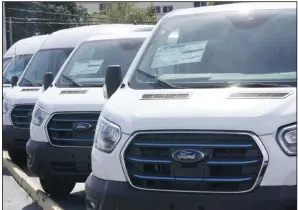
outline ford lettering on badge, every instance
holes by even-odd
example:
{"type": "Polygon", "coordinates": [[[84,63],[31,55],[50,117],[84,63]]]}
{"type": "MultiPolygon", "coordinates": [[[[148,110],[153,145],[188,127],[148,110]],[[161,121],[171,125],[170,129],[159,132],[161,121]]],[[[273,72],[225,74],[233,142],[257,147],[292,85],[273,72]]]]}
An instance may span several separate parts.
{"type": "Polygon", "coordinates": [[[78,122],[80,123],[75,123],[73,124],[73,128],[74,130],[83,131],[87,130],[93,127],[92,126],[92,125],[88,123],[82,122],[78,122]]]}
{"type": "Polygon", "coordinates": [[[185,163],[193,163],[198,162],[203,160],[205,156],[202,152],[198,150],[188,149],[183,149],[185,150],[180,150],[176,151],[172,154],[172,158],[178,162],[185,163]]]}

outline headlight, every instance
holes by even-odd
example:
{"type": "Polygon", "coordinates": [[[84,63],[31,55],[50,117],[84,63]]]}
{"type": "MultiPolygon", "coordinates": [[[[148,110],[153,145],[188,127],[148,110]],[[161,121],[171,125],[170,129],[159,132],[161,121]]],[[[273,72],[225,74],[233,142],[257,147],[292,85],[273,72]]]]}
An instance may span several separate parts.
{"type": "Polygon", "coordinates": [[[38,126],[42,124],[46,116],[46,111],[40,107],[36,105],[33,111],[32,118],[32,123],[38,126]]]}
{"type": "Polygon", "coordinates": [[[121,137],[121,132],[120,127],[111,122],[107,120],[102,117],[100,117],[98,122],[96,128],[94,139],[95,146],[100,150],[109,153],[113,151],[119,141],[121,137]]]}
{"type": "Polygon", "coordinates": [[[290,156],[293,156],[297,154],[297,126],[295,125],[290,125],[292,126],[287,126],[280,129],[277,134],[277,140],[280,146],[285,153],[290,156]]]}
{"type": "Polygon", "coordinates": [[[3,112],[4,114],[8,113],[8,112],[11,108],[12,106],[8,101],[4,100],[3,101],[3,112]]]}

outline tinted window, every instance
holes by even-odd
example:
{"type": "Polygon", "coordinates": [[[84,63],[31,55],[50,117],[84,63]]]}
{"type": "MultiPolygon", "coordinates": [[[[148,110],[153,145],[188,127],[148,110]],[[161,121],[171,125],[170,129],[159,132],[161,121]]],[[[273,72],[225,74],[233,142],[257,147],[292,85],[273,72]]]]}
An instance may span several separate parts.
{"type": "Polygon", "coordinates": [[[120,65],[124,77],[130,65],[142,44],[145,38],[130,38],[128,39],[121,39],[113,40],[97,41],[87,42],[81,45],[75,52],[63,71],[62,75],[57,82],[56,86],[63,87],[74,86],[72,85],[78,86],[77,83],[81,86],[103,86],[104,82],[105,72],[109,65],[120,65]]]}
{"type": "Polygon", "coordinates": [[[23,72],[33,55],[18,55],[13,58],[9,64],[9,65],[5,71],[3,77],[5,78],[4,81],[10,81],[12,76],[16,76],[20,77],[21,76],[23,72]]]}
{"type": "Polygon", "coordinates": [[[38,51],[32,59],[32,61],[28,67],[21,80],[19,84],[21,86],[42,86],[44,74],[47,72],[52,72],[53,74],[53,79],[65,61],[71,52],[72,52],[73,48],[68,48],[66,49],[56,49],[44,50],[38,51]]]}
{"type": "MultiPolygon", "coordinates": [[[[296,85],[296,62],[297,58],[296,49],[296,9],[289,9],[285,10],[258,10],[247,13],[233,12],[227,12],[185,15],[169,18],[162,23],[150,43],[138,68],[171,83],[178,83],[180,85],[216,83],[237,82],[255,82],[282,83],[292,85],[296,85]]],[[[152,84],[147,81],[143,74],[140,74],[135,71],[130,83],[133,88],[153,88],[152,84]]]]}
{"type": "Polygon", "coordinates": [[[8,58],[3,58],[3,70],[5,70],[10,62],[12,58],[10,57],[8,58]]]}

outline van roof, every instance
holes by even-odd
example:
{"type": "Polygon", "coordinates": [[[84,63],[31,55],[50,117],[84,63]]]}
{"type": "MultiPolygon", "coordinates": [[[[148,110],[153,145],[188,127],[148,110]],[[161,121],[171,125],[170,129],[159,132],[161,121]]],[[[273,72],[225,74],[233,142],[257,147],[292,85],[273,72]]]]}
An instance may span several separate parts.
{"type": "Polygon", "coordinates": [[[102,40],[120,39],[133,38],[147,38],[150,33],[151,32],[130,32],[130,33],[112,34],[104,34],[100,35],[92,36],[85,40],[84,42],[88,42],[102,40]]]}
{"type": "Polygon", "coordinates": [[[37,36],[33,36],[28,38],[22,39],[13,44],[4,55],[4,57],[13,57],[14,55],[18,55],[33,54],[38,50],[47,38],[50,35],[41,35],[37,36]]]}
{"type": "Polygon", "coordinates": [[[199,7],[195,8],[181,9],[175,10],[169,14],[166,18],[168,18],[181,15],[187,15],[205,13],[225,12],[242,11],[256,10],[283,9],[295,9],[296,7],[296,2],[252,2],[250,3],[236,3],[221,5],[215,6],[199,7]]]}
{"type": "Polygon", "coordinates": [[[73,48],[77,45],[84,39],[89,36],[89,34],[98,26],[94,25],[90,25],[92,26],[84,26],[73,28],[67,29],[63,29],[52,33],[47,39],[41,47],[40,50],[48,49],[69,48],[73,48]]]}
{"type": "Polygon", "coordinates": [[[51,34],[41,47],[40,49],[47,49],[70,48],[74,48],[75,47],[84,40],[91,35],[104,34],[108,34],[126,31],[130,31],[135,29],[141,31],[144,29],[147,30],[151,27],[153,28],[153,26],[149,25],[144,25],[122,24],[103,24],[101,25],[81,26],[79,27],[67,29],[60,30],[55,32],[51,34]]]}
{"type": "Polygon", "coordinates": [[[103,24],[103,25],[96,26],[98,27],[89,35],[91,36],[95,36],[103,34],[111,34],[127,32],[129,33],[133,31],[148,31],[150,28],[150,32],[152,30],[154,26],[152,25],[143,25],[125,24],[103,24]]]}

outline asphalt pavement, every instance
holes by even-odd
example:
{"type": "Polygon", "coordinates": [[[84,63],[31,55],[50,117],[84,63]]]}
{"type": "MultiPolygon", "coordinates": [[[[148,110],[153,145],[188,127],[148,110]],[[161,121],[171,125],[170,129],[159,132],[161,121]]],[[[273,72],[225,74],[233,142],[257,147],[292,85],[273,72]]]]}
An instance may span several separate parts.
{"type": "MultiPolygon", "coordinates": [[[[3,210],[41,210],[42,208],[35,204],[31,198],[18,184],[11,175],[7,169],[3,167],[3,173],[2,171],[3,177],[3,210]]],[[[85,199],[85,183],[78,183],[72,192],[69,196],[58,199],[53,199],[57,204],[65,210],[86,210],[85,199]]],[[[38,177],[34,176],[24,165],[19,165],[26,174],[35,182],[41,187],[38,177]]]]}
{"type": "MultiPolygon", "coordinates": [[[[69,196],[58,199],[53,199],[55,202],[65,210],[84,210],[86,209],[85,204],[85,184],[83,183],[77,183],[75,187],[71,194],[69,196]]],[[[28,169],[23,169],[25,173],[41,187],[40,184],[39,179],[29,172],[28,169]]]]}
{"type": "Polygon", "coordinates": [[[41,206],[40,208],[36,203],[35,204],[29,195],[24,191],[14,179],[6,168],[2,167],[3,171],[2,173],[3,177],[3,210],[42,210],[41,206]]]}

